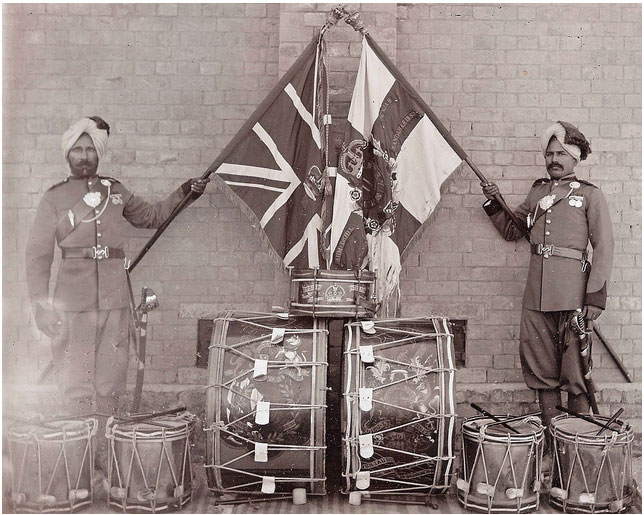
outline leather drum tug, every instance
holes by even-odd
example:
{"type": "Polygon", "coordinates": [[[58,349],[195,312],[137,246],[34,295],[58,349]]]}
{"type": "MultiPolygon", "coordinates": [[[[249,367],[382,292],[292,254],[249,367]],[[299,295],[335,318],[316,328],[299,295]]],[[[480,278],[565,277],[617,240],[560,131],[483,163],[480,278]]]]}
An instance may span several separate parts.
{"type": "MultiPolygon", "coordinates": [[[[549,503],[567,513],[618,513],[626,510],[631,506],[635,489],[632,474],[632,442],[634,438],[633,428],[626,422],[617,420],[610,425],[613,430],[605,430],[598,435],[601,429],[591,422],[565,414],[556,417],[552,420],[550,429],[553,436],[554,452],[551,473],[552,484],[549,495],[549,503]]],[[[608,417],[593,415],[596,421],[606,424],[608,417]]]]}
{"type": "Polygon", "coordinates": [[[424,503],[428,495],[446,493],[450,486],[454,456],[454,433],[455,425],[453,337],[446,318],[412,318],[371,321],[366,320],[349,323],[345,327],[344,391],[343,420],[345,493],[349,493],[350,504],[360,504],[362,497],[376,500],[404,496],[424,503]]]}
{"type": "Polygon", "coordinates": [[[108,495],[108,505],[126,512],[142,512],[177,511],[191,500],[193,483],[192,463],[190,450],[191,436],[197,418],[192,413],[186,411],[175,414],[159,416],[140,421],[129,421],[121,422],[111,416],[106,425],[106,435],[109,444],[108,465],[108,480],[110,487],[108,495]]]}
{"type": "Polygon", "coordinates": [[[291,495],[297,504],[305,502],[306,494],[325,495],[325,438],[327,351],[328,333],[326,320],[285,314],[239,313],[227,312],[216,318],[210,347],[206,407],[206,470],[209,489],[216,494],[244,498],[280,499],[291,495]]]}
{"type": "Polygon", "coordinates": [[[335,317],[372,318],[376,311],[376,272],[361,270],[322,270],[316,269],[296,269],[291,271],[291,285],[289,307],[289,312],[293,314],[303,314],[315,317],[335,317]]]}
{"type": "Polygon", "coordinates": [[[16,426],[10,429],[7,438],[12,469],[11,486],[11,501],[16,512],[49,513],[72,512],[92,504],[93,498],[91,479],[93,468],[93,452],[97,427],[97,420],[93,418],[75,419],[16,426]]]}
{"type": "Polygon", "coordinates": [[[543,455],[544,429],[538,417],[528,416],[521,418],[506,416],[498,416],[498,421],[484,415],[465,419],[462,428],[462,463],[457,485],[457,495],[459,503],[467,509],[488,513],[525,513],[536,511],[539,507],[540,472],[543,455]],[[505,421],[516,433],[498,423],[505,421]]]}

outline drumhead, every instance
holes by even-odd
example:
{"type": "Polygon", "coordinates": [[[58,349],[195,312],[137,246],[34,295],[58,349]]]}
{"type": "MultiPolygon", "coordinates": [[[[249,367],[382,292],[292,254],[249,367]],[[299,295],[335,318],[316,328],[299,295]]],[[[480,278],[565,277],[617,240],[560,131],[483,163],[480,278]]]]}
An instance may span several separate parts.
{"type": "Polygon", "coordinates": [[[30,424],[23,424],[9,429],[9,439],[14,441],[34,438],[38,440],[55,441],[87,438],[96,434],[97,426],[97,420],[93,418],[85,419],[72,419],[30,424]]]}
{"type": "MultiPolygon", "coordinates": [[[[538,437],[543,435],[544,429],[538,417],[530,416],[517,420],[505,423],[519,433],[516,433],[502,424],[496,422],[493,418],[485,416],[474,416],[466,419],[463,423],[463,435],[473,436],[476,440],[481,433],[488,439],[501,438],[506,442],[509,435],[511,440],[524,440],[527,436],[530,440],[535,434],[538,437]]],[[[498,416],[499,421],[514,418],[514,416],[498,416]]]]}
{"type": "Polygon", "coordinates": [[[187,411],[174,415],[165,415],[156,417],[140,422],[131,421],[123,422],[112,417],[108,420],[106,428],[106,433],[108,437],[118,435],[125,438],[130,439],[136,435],[137,439],[145,438],[150,439],[158,439],[162,437],[171,438],[183,437],[190,433],[195,424],[196,418],[192,413],[187,411]]]}
{"type": "MultiPolygon", "coordinates": [[[[555,437],[560,437],[564,439],[569,439],[582,438],[586,440],[595,440],[602,442],[607,439],[611,439],[613,433],[617,433],[617,441],[626,440],[632,437],[633,430],[627,422],[621,421],[619,419],[611,424],[612,431],[607,429],[601,435],[596,436],[597,432],[601,430],[601,427],[589,421],[565,414],[555,417],[551,422],[551,429],[555,437]]],[[[594,419],[603,424],[608,423],[609,417],[594,415],[594,419]]]]}

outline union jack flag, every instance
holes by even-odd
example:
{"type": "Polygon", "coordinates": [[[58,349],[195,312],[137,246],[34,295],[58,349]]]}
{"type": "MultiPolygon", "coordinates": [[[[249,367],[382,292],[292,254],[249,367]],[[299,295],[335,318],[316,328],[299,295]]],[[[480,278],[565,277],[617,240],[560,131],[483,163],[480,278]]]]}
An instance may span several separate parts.
{"type": "Polygon", "coordinates": [[[325,111],[327,104],[327,83],[323,40],[315,38],[308,46],[216,160],[208,169],[225,182],[224,190],[233,201],[241,202],[258,221],[272,247],[287,267],[310,268],[320,266],[320,234],[323,230],[322,211],[326,183],[326,139],[325,111]]]}

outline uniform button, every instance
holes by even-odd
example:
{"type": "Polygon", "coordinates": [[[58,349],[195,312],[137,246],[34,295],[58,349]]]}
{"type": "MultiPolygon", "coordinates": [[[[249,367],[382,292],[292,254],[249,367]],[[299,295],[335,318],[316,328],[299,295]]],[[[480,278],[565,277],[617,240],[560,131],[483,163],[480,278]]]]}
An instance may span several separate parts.
{"type": "Polygon", "coordinates": [[[96,209],[95,212],[95,214],[99,214],[100,212],[100,210],[96,209]]]}
{"type": "MultiPolygon", "coordinates": [[[[100,233],[101,232],[97,233],[97,237],[99,238],[103,235],[100,233]]],[[[548,232],[547,234],[549,234],[548,232]]]]}
{"type": "Polygon", "coordinates": [[[549,220],[548,218],[546,221],[547,224],[550,224],[551,222],[550,218],[549,220]]]}
{"type": "Polygon", "coordinates": [[[550,234],[550,231],[546,231],[545,234],[547,236],[551,235],[550,234]]]}
{"type": "Polygon", "coordinates": [[[102,223],[100,222],[102,221],[98,220],[95,222],[99,225],[102,223]]]}
{"type": "Polygon", "coordinates": [[[88,185],[91,186],[93,184],[92,181],[88,181],[88,185]]]}
{"type": "Polygon", "coordinates": [[[97,244],[97,248],[100,248],[101,246],[101,244],[97,244]]]}
{"type": "Polygon", "coordinates": [[[549,254],[544,254],[543,257],[544,259],[548,259],[549,258],[549,254]]]}
{"type": "Polygon", "coordinates": [[[559,183],[558,182],[554,182],[554,184],[556,187],[559,183]]]}
{"type": "Polygon", "coordinates": [[[552,209],[548,209],[547,212],[548,213],[552,213],[552,209]]]}

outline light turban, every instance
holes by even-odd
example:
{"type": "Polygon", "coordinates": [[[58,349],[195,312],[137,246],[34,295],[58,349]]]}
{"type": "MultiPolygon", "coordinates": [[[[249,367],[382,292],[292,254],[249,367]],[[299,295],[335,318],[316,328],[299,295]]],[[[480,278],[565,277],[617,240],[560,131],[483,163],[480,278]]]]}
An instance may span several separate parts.
{"type": "Polygon", "coordinates": [[[68,129],[62,136],[61,142],[64,158],[67,159],[70,150],[82,134],[85,133],[89,135],[96,149],[99,161],[107,148],[108,136],[108,130],[98,129],[96,122],[89,118],[82,118],[68,129]]]}
{"type": "Polygon", "coordinates": [[[548,145],[553,136],[556,138],[565,150],[569,154],[578,162],[586,159],[587,155],[591,153],[590,144],[582,133],[576,127],[569,123],[558,121],[546,130],[541,139],[542,152],[544,156],[548,145]]]}

